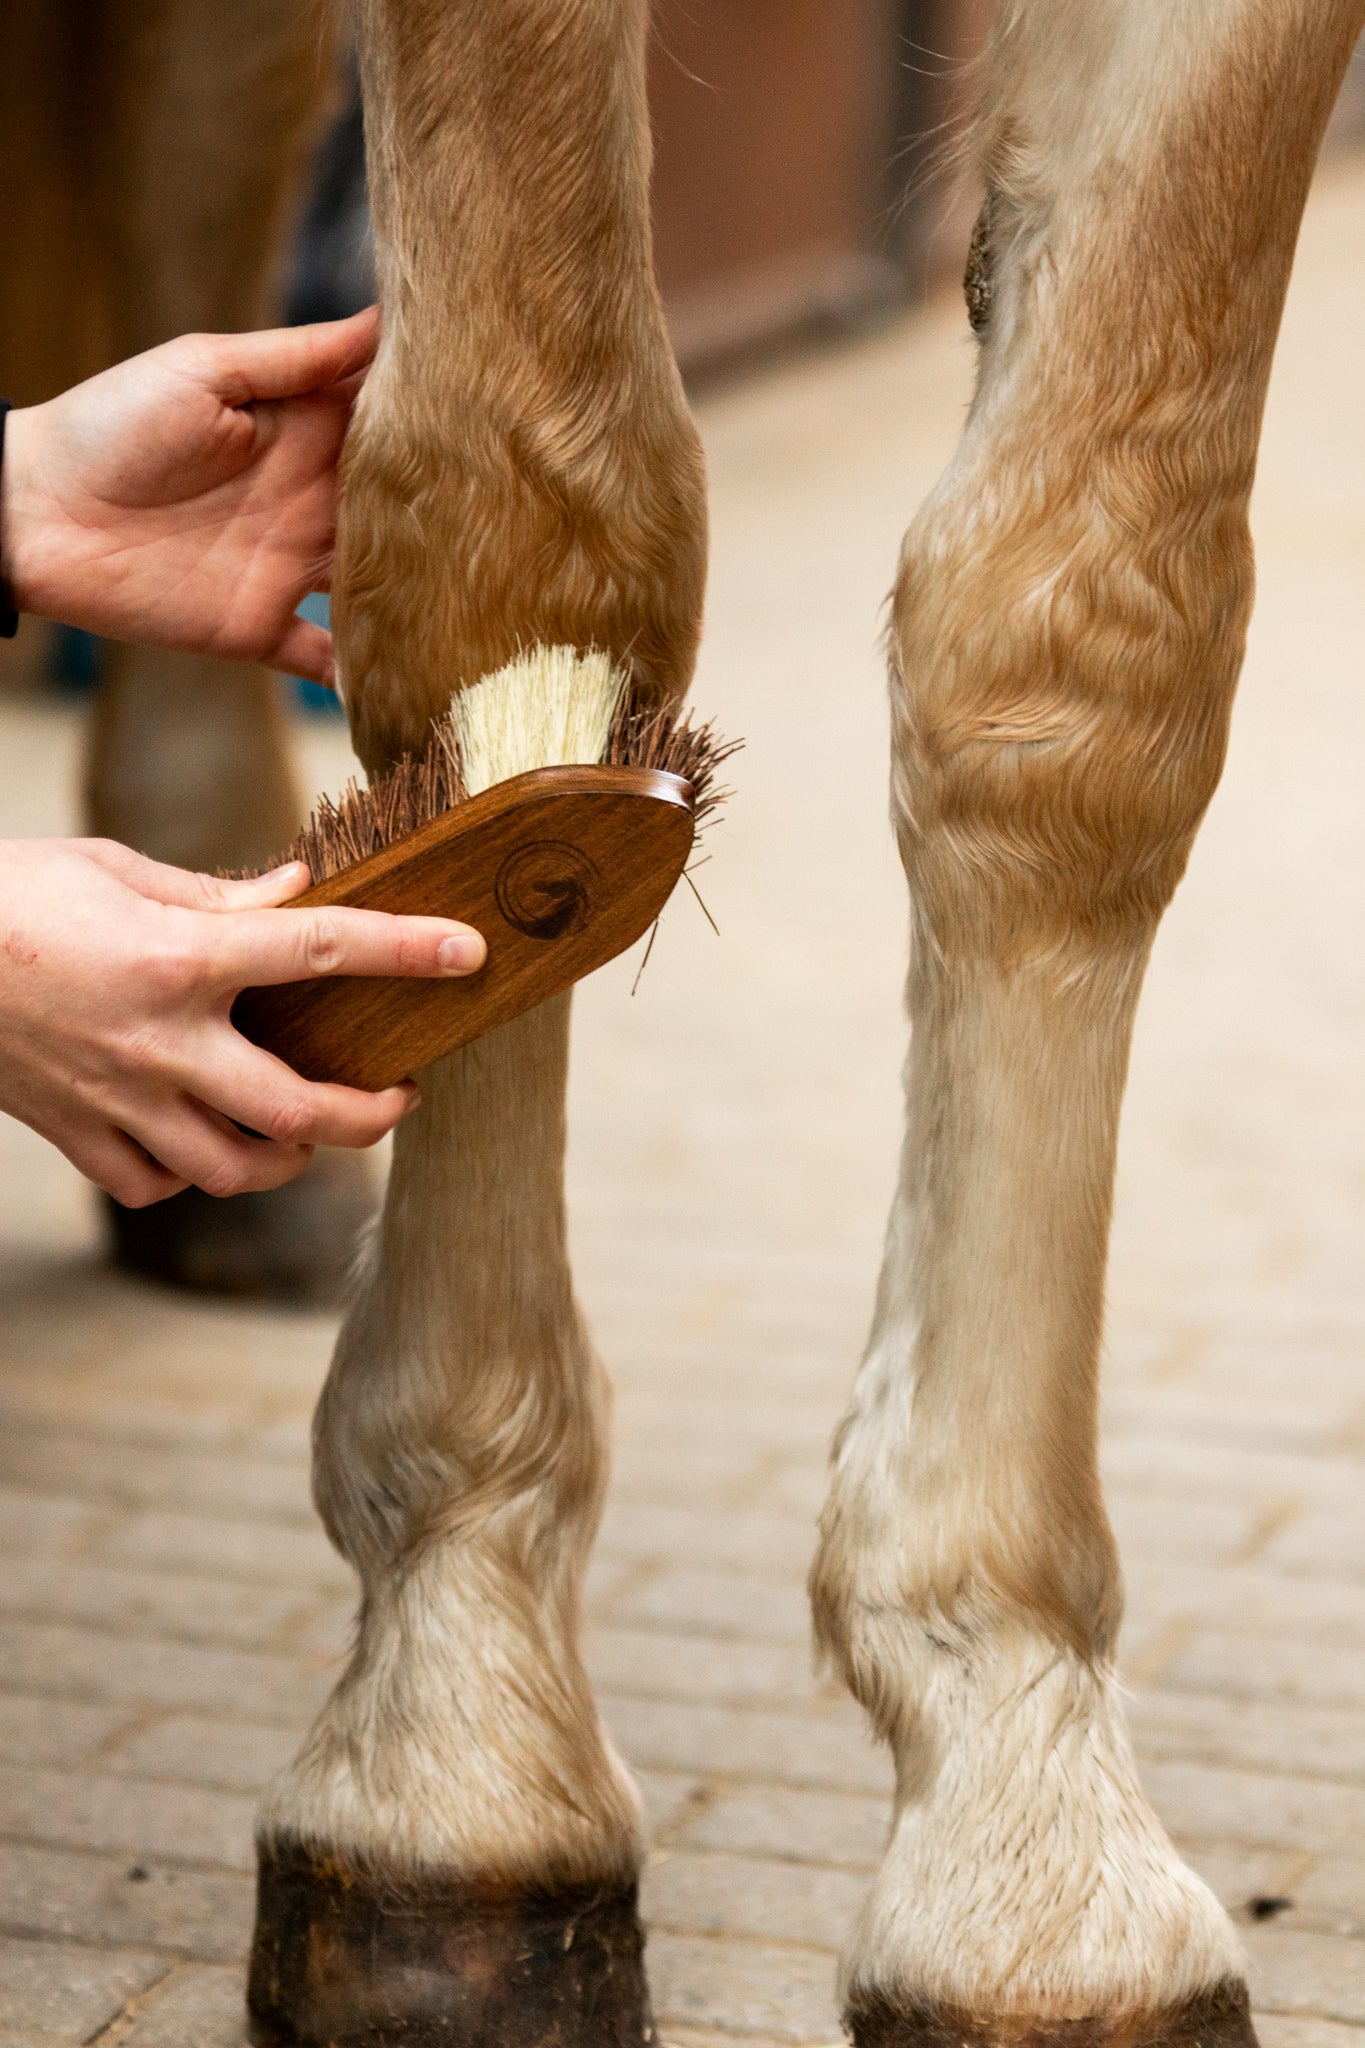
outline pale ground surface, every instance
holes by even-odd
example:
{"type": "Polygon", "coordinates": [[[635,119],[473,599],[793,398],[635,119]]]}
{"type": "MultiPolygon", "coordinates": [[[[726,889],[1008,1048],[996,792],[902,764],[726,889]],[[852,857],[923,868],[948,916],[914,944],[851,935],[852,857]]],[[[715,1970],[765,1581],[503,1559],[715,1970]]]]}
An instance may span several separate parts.
{"type": "MultiPolygon", "coordinates": [[[[582,994],[574,1082],[573,1209],[580,1281],[619,1389],[615,1487],[595,1569],[591,1655],[613,1728],[645,1779],[658,1832],[647,1884],[653,1980],[667,2039],[686,2045],[834,2040],[833,1955],[879,1850],[888,1776],[845,1701],[810,1678],[802,1588],[827,1445],[864,1333],[897,1142],[903,901],[885,819],[885,717],[874,631],[900,528],[951,447],[971,360],[956,306],[704,405],[715,492],[715,570],[699,704],[750,741],[705,885],[722,941],[687,900],[672,909],[636,999],[623,964],[582,994]]],[[[1365,688],[1357,624],[1365,571],[1365,165],[1329,175],[1315,194],[1278,368],[1257,508],[1262,590],[1228,774],[1158,949],[1140,1027],[1123,1151],[1108,1371],[1107,1466],[1132,1592],[1125,1649],[1148,1788],[1177,1838],[1243,1920],[1253,1896],[1294,1902],[1247,1933],[1265,2048],[1365,2048],[1365,688]]],[[[0,1497],[0,2048],[98,2041],[138,2048],[236,2048],[250,1910],[252,1801],[327,1687],[350,1599],[308,1507],[304,1439],[333,1332],[327,1321],[197,1307],[109,1278],[96,1261],[90,1202],[73,1175],[26,1131],[0,1124],[0,1362],[5,1420],[0,1497]]],[[[75,736],[65,713],[10,705],[1,719],[9,829],[60,828],[75,736]]],[[[343,744],[314,734],[310,769],[335,787],[343,744]]]]}

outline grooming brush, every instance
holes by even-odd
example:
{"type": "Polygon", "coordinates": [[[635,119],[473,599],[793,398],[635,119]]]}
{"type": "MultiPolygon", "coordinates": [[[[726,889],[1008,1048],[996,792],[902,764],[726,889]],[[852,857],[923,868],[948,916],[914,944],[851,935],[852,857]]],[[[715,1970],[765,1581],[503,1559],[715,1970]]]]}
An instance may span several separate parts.
{"type": "Polygon", "coordinates": [[[243,990],[233,1006],[233,1020],[242,1033],[308,1078],[379,1090],[532,1008],[612,959],[650,928],[684,871],[698,825],[721,799],[714,773],[733,749],[711,730],[631,707],[624,674],[601,652],[541,646],[456,695],[426,748],[363,790],[352,783],[337,803],[325,799],[285,856],[306,861],[315,881],[286,908],[341,905],[459,919],[484,934],[488,960],[475,975],[450,979],[334,977],[243,990]]]}

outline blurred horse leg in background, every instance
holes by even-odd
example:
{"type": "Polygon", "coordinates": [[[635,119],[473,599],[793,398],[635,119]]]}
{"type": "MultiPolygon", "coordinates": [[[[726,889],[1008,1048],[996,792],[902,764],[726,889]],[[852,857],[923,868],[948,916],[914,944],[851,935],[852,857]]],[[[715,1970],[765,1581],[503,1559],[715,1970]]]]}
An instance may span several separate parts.
{"type": "MultiPolygon", "coordinates": [[[[322,124],[337,102],[340,74],[327,11],[295,0],[92,0],[17,0],[6,16],[6,60],[0,110],[0,220],[11,283],[0,299],[0,388],[16,402],[34,402],[103,366],[184,332],[246,330],[281,317],[289,253],[322,124]]],[[[278,677],[252,664],[110,645],[88,735],[84,824],[168,862],[206,870],[261,863],[289,842],[301,816],[278,677]]],[[[371,1198],[364,1163],[344,1155],[321,1156],[304,1180],[267,1194],[216,1201],[193,1191],[140,1213],[107,1204],[118,1257],[134,1270],[209,1291],[308,1298],[335,1293],[371,1198]]]]}

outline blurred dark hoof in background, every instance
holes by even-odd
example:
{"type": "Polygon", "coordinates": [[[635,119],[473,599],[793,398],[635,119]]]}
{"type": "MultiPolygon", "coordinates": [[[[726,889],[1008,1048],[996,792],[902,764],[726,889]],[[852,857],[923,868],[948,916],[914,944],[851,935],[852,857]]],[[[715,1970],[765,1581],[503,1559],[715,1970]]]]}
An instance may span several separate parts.
{"type": "Polygon", "coordinates": [[[314,1308],[335,1307],[341,1300],[359,1235],[377,1205],[376,1175],[359,1154],[320,1151],[304,1175],[278,1189],[214,1199],[193,1188],[144,1209],[129,1209],[104,1196],[113,1261],[120,1270],[192,1293],[314,1308]]]}
{"type": "Polygon", "coordinates": [[[649,2048],[658,2041],[650,2014],[635,1888],[581,1886],[539,1894],[425,1874],[388,1874],[286,1841],[261,1850],[257,1916],[248,1992],[252,2038],[259,2048],[649,2048]]]}
{"type": "Polygon", "coordinates": [[[852,2000],[844,2019],[855,2048],[1258,2048],[1245,1985],[1230,1979],[1184,2003],[1155,2012],[1054,2021],[1007,2015],[996,2022],[943,2007],[908,2009],[877,1995],[865,1994],[852,2000]]]}

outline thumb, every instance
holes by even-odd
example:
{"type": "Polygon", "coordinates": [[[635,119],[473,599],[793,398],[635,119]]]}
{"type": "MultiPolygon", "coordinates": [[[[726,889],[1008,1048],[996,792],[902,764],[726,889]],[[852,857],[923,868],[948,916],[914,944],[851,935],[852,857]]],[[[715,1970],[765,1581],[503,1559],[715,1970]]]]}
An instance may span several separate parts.
{"type": "Polygon", "coordinates": [[[380,332],[379,308],[372,306],[346,319],[291,328],[268,329],[248,334],[217,336],[210,376],[213,392],[230,406],[239,407],[257,400],[277,400],[324,392],[365,370],[374,359],[380,332]]]}
{"type": "Polygon", "coordinates": [[[87,857],[140,895],[163,904],[205,911],[235,911],[278,907],[300,894],[311,882],[308,868],[300,861],[290,862],[250,880],[226,879],[157,862],[115,841],[88,840],[77,843],[87,857]]]}

